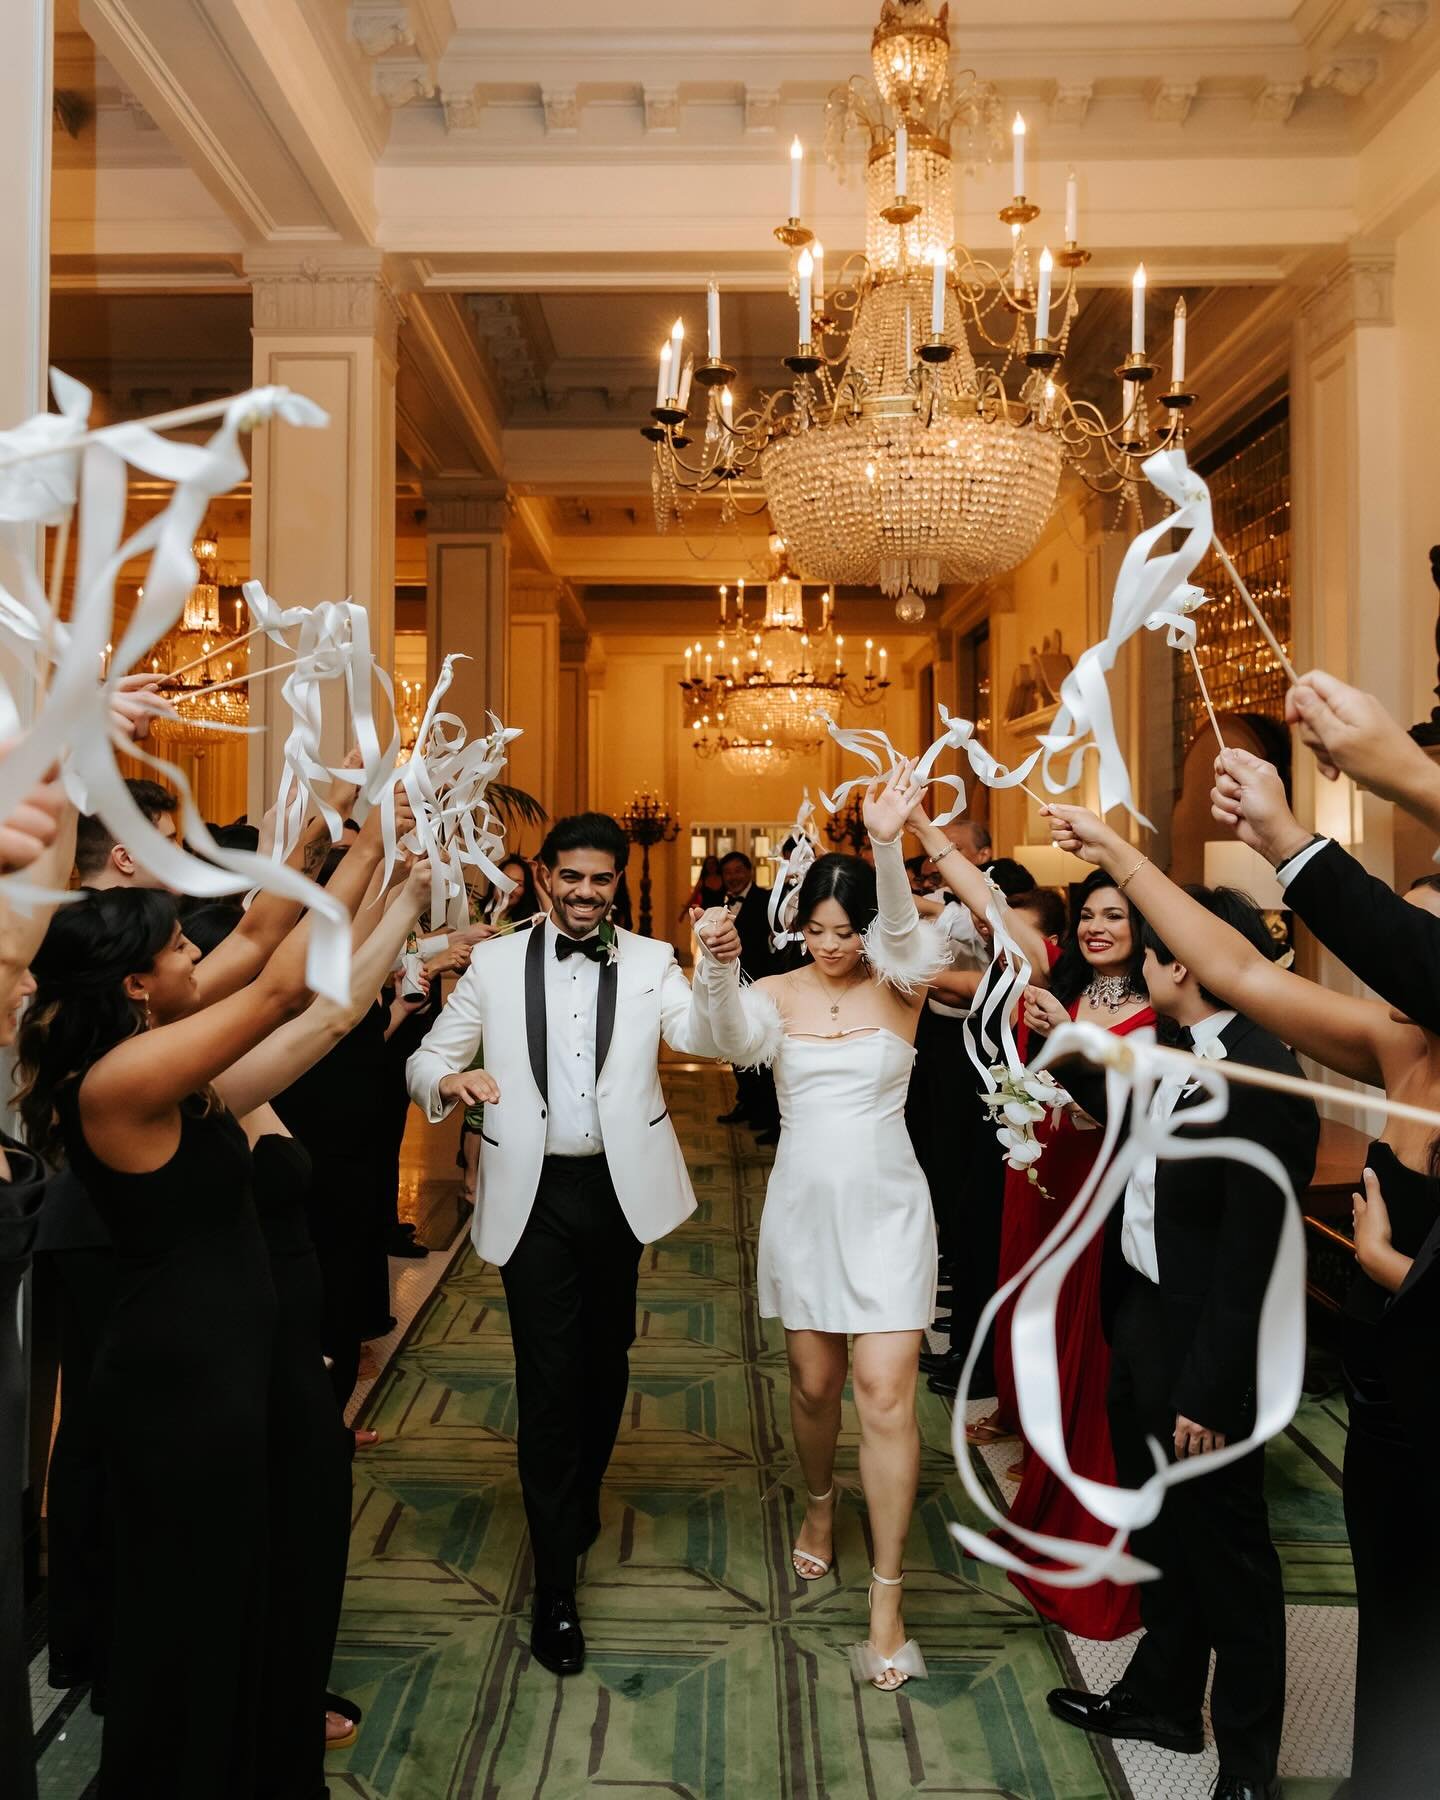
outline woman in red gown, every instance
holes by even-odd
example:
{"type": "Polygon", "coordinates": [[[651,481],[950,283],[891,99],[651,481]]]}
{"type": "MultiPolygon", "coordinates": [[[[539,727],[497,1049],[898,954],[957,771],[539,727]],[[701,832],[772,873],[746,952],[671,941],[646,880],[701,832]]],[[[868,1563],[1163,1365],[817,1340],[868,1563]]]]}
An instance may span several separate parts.
{"type": "MultiPolygon", "coordinates": [[[[1107,876],[1097,870],[1076,895],[1075,925],[1050,976],[1050,990],[1028,989],[1019,1047],[1027,1058],[1041,1028],[1049,1031],[1068,1018],[1091,1022],[1122,1036],[1154,1022],[1143,980],[1139,916],[1107,876]]],[[[1106,1408],[1111,1353],[1102,1328],[1101,1293],[1105,1238],[1101,1232],[1071,1269],[1058,1296],[1056,1326],[1062,1404],[1067,1448],[1072,1466],[1080,1475],[1113,1484],[1116,1479],[1106,1408]]],[[[1048,1118],[1035,1128],[1045,1147],[1032,1182],[1025,1171],[1007,1171],[999,1274],[1002,1285],[1023,1266],[1071,1203],[1092,1168],[1102,1135],[1085,1116],[1067,1110],[1053,1125],[1048,1118]]],[[[1110,1640],[1139,1628],[1138,1600],[1133,1587],[1104,1582],[1074,1590],[1011,1575],[1011,1580],[1044,1617],[1081,1636],[1110,1640]]],[[[1019,1491],[1009,1511],[1015,1525],[1084,1542],[1106,1542],[1112,1533],[1088,1513],[1045,1464],[1025,1450],[1019,1491]]],[[[1000,1312],[995,1329],[996,1412],[966,1432],[973,1444],[1020,1436],[1010,1338],[1013,1301],[1000,1312]]]]}

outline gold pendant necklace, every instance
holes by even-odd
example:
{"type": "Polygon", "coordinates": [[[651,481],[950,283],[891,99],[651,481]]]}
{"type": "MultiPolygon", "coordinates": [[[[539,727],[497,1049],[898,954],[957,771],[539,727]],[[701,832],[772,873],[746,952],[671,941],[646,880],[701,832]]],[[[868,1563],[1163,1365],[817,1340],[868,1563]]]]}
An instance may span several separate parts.
{"type": "MultiPolygon", "coordinates": [[[[829,1012],[832,1023],[838,1025],[840,1006],[856,984],[853,981],[841,991],[839,998],[831,1000],[829,1007],[829,1012]]],[[[832,991],[822,975],[815,969],[816,978],[821,982],[822,989],[828,993],[832,991]]],[[[839,1035],[838,1031],[833,1035],[839,1035]]]]}

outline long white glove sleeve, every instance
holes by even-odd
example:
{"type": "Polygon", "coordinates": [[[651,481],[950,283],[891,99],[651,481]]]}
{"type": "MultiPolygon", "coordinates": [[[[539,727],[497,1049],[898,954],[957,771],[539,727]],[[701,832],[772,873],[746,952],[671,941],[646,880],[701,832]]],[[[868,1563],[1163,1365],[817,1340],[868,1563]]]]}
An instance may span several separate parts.
{"type": "Polygon", "coordinates": [[[875,977],[907,994],[927,985],[952,962],[947,932],[941,921],[922,919],[917,910],[905,867],[901,840],[887,842],[872,840],[877,892],[877,914],[863,936],[866,959],[875,977]]]}

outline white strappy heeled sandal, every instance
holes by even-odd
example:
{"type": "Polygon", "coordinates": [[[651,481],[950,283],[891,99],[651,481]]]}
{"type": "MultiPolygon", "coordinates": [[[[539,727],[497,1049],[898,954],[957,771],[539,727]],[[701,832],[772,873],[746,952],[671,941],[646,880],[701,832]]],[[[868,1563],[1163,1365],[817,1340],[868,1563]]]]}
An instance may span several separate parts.
{"type": "MultiPolygon", "coordinates": [[[[819,1580],[829,1571],[832,1559],[800,1549],[798,1545],[792,1547],[792,1566],[796,1575],[806,1582],[819,1580]],[[813,1566],[815,1572],[811,1573],[799,1566],[802,1561],[813,1566]]],[[[835,1499],[835,1489],[832,1481],[831,1487],[822,1495],[807,1494],[807,1500],[814,1503],[835,1499]]]]}
{"type": "MultiPolygon", "coordinates": [[[[882,1692],[896,1691],[911,1678],[927,1678],[928,1672],[922,1652],[914,1639],[907,1639],[892,1656],[883,1656],[869,1640],[850,1647],[852,1669],[857,1681],[868,1682],[882,1692]]],[[[873,1597],[874,1586],[900,1587],[905,1577],[888,1578],[881,1576],[872,1566],[872,1582],[867,1594],[867,1606],[873,1597]]]]}

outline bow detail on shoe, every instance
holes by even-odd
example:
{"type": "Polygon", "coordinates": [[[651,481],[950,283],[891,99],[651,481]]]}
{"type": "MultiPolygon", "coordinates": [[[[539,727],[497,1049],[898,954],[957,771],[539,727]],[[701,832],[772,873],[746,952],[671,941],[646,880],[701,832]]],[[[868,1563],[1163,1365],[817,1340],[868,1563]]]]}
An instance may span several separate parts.
{"type": "Polygon", "coordinates": [[[856,1680],[868,1682],[883,1689],[898,1686],[912,1677],[923,1679],[928,1677],[928,1669],[918,1643],[910,1638],[890,1657],[882,1656],[868,1640],[849,1647],[849,1655],[856,1680]],[[899,1681],[891,1682],[885,1678],[892,1673],[900,1677],[899,1681]]]}

